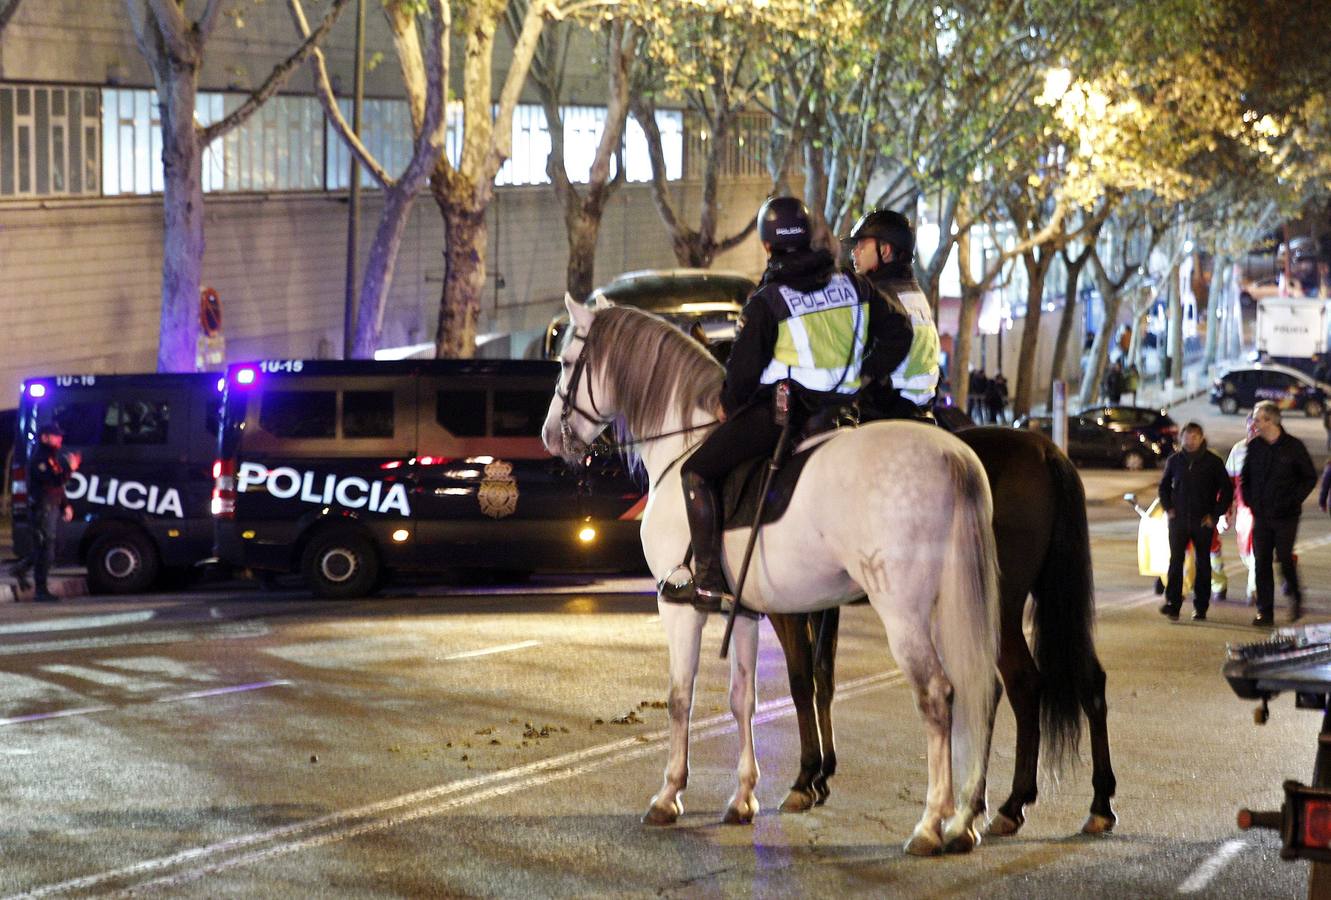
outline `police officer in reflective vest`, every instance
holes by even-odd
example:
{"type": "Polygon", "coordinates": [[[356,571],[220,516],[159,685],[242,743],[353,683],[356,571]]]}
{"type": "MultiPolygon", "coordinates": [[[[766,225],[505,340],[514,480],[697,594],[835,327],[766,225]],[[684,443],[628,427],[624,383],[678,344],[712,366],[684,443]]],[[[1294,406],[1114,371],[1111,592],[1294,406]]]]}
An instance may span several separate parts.
{"type": "Polygon", "coordinates": [[[903,308],[859,276],[838,269],[830,252],[812,248],[809,214],[802,201],[791,197],[777,197],[766,201],[758,213],[758,233],[769,259],[761,282],[744,307],[721,394],[721,424],[681,467],[694,559],[694,603],[706,609],[731,600],[720,561],[723,526],[718,486],[726,474],[744,460],[772,455],[781,433],[771,413],[775,383],[788,379],[796,384],[792,415],[851,400],[864,383],[884,383],[905,358],[911,345],[911,325],[903,308]]]}
{"type": "Polygon", "coordinates": [[[940,366],[940,339],[929,302],[915,279],[912,266],[915,247],[915,237],[909,220],[899,212],[884,209],[870,211],[861,217],[842,241],[849,246],[853,265],[856,271],[864,275],[884,294],[897,298],[909,315],[913,329],[913,338],[909,354],[892,373],[893,384],[903,396],[922,409],[930,409],[936,396],[940,366]]]}
{"type": "Polygon", "coordinates": [[[63,432],[56,423],[48,423],[39,429],[37,442],[29,455],[26,473],[32,546],[30,554],[15,571],[21,585],[26,582],[29,569],[33,572],[36,589],[34,600],[38,602],[53,602],[57,599],[48,589],[48,577],[54,561],[59,522],[72,520],[72,507],[65,497],[65,485],[79,465],[79,454],[62,452],[63,432]]]}

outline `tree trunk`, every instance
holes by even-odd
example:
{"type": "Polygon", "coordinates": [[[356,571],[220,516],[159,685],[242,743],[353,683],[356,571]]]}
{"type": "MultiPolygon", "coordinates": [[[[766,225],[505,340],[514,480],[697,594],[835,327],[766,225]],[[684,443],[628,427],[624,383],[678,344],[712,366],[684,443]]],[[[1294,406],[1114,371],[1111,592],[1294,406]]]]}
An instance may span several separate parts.
{"type": "Polygon", "coordinates": [[[1204,365],[1208,368],[1215,364],[1218,350],[1222,345],[1222,335],[1228,311],[1225,307],[1226,294],[1224,288],[1229,261],[1228,256],[1224,254],[1218,254],[1213,257],[1210,284],[1208,292],[1207,327],[1205,346],[1204,365]]]}
{"type": "MultiPolygon", "coordinates": [[[[1102,298],[1104,309],[1104,316],[1100,327],[1095,334],[1091,350],[1087,358],[1078,395],[1078,409],[1084,409],[1095,401],[1099,385],[1107,366],[1109,351],[1117,330],[1117,321],[1121,307],[1122,292],[1115,288],[1097,260],[1092,265],[1092,274],[1102,298]]],[[[1134,337],[1136,331],[1134,322],[1134,337]]]]}
{"type": "Polygon", "coordinates": [[[959,409],[967,410],[969,397],[969,364],[984,292],[976,288],[964,288],[962,294],[959,313],[958,329],[955,341],[950,373],[951,391],[955,404],[959,409]]]}
{"type": "Polygon", "coordinates": [[[585,205],[579,205],[575,213],[566,217],[568,248],[566,279],[569,293],[577,300],[585,300],[595,287],[595,260],[601,222],[601,209],[588,210],[585,205]]]}
{"type": "Polygon", "coordinates": [[[1085,253],[1071,263],[1066,264],[1067,274],[1067,285],[1065,293],[1065,303],[1060,320],[1051,370],[1051,389],[1050,400],[1052,404],[1052,380],[1062,379],[1066,365],[1068,353],[1068,347],[1072,330],[1072,324],[1076,317],[1079,282],[1082,272],[1089,257],[1089,253],[1085,253]]]}
{"type": "Polygon", "coordinates": [[[387,295],[392,283],[399,245],[413,206],[415,194],[395,186],[384,191],[384,204],[363,273],[353,349],[353,357],[359,359],[374,359],[374,353],[380,346],[387,295]]]}
{"type": "Polygon", "coordinates": [[[163,276],[157,369],[163,372],[187,372],[195,369],[199,331],[198,312],[202,264],[205,248],[201,170],[202,151],[194,121],[197,77],[197,67],[174,62],[160,97],[160,113],[163,138],[164,192],[163,276]]]}
{"type": "Polygon", "coordinates": [[[1023,261],[1028,275],[1027,302],[1027,312],[1024,323],[1018,360],[1017,381],[1012,403],[1012,414],[1014,418],[1029,413],[1034,387],[1033,383],[1036,372],[1036,352],[1038,347],[1044,282],[1051,257],[1048,252],[1041,254],[1037,249],[1023,254],[1023,261]]]}
{"type": "Polygon", "coordinates": [[[1167,321],[1168,335],[1166,345],[1171,364],[1166,376],[1176,386],[1183,386],[1183,365],[1184,353],[1182,331],[1182,309],[1181,288],[1179,280],[1181,267],[1177,262],[1169,268],[1168,279],[1168,290],[1167,321]]]}
{"type": "Polygon", "coordinates": [[[451,201],[448,196],[435,193],[445,222],[445,273],[436,338],[436,353],[438,358],[470,358],[474,356],[476,331],[485,279],[485,258],[488,241],[488,229],[485,217],[486,204],[474,206],[451,201]]]}

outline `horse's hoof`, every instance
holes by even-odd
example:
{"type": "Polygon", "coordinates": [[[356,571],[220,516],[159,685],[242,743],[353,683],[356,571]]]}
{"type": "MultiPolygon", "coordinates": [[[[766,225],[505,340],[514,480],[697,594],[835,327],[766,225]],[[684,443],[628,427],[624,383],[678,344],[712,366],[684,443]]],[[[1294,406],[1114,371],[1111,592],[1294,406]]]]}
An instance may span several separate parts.
{"type": "Polygon", "coordinates": [[[937,835],[917,832],[903,845],[906,853],[915,856],[932,856],[940,854],[942,850],[942,843],[937,835]]]}
{"type": "Polygon", "coordinates": [[[756,799],[746,805],[731,804],[727,809],[723,817],[723,824],[730,825],[750,825],[758,811],[758,804],[756,799]]]}
{"type": "Polygon", "coordinates": [[[943,851],[950,854],[970,853],[979,845],[981,839],[977,830],[972,825],[968,825],[954,833],[950,831],[945,833],[943,851]]]}
{"type": "Polygon", "coordinates": [[[815,797],[814,806],[820,806],[825,804],[830,795],[830,787],[825,780],[813,783],[813,790],[815,797]]]}
{"type": "Polygon", "coordinates": [[[1094,813],[1091,813],[1081,829],[1082,833],[1089,834],[1106,834],[1112,832],[1116,822],[1116,817],[1111,814],[1107,816],[1094,813]]]}
{"type": "Polygon", "coordinates": [[[780,811],[786,813],[799,813],[809,811],[818,801],[813,792],[805,790],[792,789],[780,806],[780,811]]]}
{"type": "Polygon", "coordinates": [[[1021,827],[1023,823],[1012,818],[999,811],[990,821],[987,828],[987,833],[992,836],[1010,836],[1016,834],[1021,827]]]}
{"type": "Polygon", "coordinates": [[[641,820],[643,824],[653,826],[661,826],[672,825],[676,823],[681,811],[677,805],[666,807],[651,805],[641,820]]]}

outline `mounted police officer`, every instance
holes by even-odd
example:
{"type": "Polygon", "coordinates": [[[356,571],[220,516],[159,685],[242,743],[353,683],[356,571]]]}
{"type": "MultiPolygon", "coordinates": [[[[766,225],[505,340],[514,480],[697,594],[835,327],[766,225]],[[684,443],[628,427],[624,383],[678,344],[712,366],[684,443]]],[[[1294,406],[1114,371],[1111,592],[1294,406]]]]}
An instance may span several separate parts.
{"type": "Polygon", "coordinates": [[[929,302],[916,280],[913,271],[915,237],[909,219],[894,210],[880,209],[868,212],[857,221],[841,242],[849,247],[852,264],[857,272],[866,276],[875,287],[890,298],[895,298],[908,313],[913,329],[913,338],[908,355],[892,373],[892,382],[902,396],[924,411],[931,408],[936,395],[940,372],[940,339],[929,302]]]}
{"type": "Polygon", "coordinates": [[[32,571],[36,589],[34,600],[38,602],[53,602],[57,599],[48,589],[48,577],[54,561],[59,522],[72,520],[72,507],[65,496],[65,486],[80,463],[80,454],[62,451],[64,433],[58,424],[51,423],[41,426],[27,463],[27,480],[32,547],[29,555],[15,571],[21,585],[27,581],[27,572],[32,571]]]}
{"type": "MultiPolygon", "coordinates": [[[[830,252],[812,247],[809,212],[800,199],[779,196],[766,201],[758,213],[758,232],[769,259],[760,284],[745,304],[721,394],[720,425],[680,467],[694,554],[693,603],[709,609],[731,600],[721,565],[722,515],[718,487],[728,472],[746,459],[771,455],[782,434],[771,412],[776,383],[787,379],[795,384],[791,414],[797,416],[851,400],[865,385],[884,383],[907,356],[911,345],[911,322],[902,306],[873,288],[867,279],[838,269],[830,252]]],[[[687,582],[675,594],[688,594],[687,582]]]]}

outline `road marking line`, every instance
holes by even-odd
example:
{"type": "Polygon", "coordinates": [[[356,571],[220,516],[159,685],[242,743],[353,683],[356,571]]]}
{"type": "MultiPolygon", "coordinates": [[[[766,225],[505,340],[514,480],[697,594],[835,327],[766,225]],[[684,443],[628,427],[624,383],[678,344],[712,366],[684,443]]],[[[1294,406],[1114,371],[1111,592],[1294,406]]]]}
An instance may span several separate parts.
{"type": "Polygon", "coordinates": [[[18,634],[73,630],[97,629],[144,622],[152,619],[156,613],[152,610],[139,611],[95,616],[78,616],[0,625],[0,634],[18,634]]]}
{"type": "MultiPolygon", "coordinates": [[[[582,774],[659,751],[670,737],[666,728],[508,769],[443,784],[374,803],[259,833],[246,835],[99,873],[39,887],[5,899],[34,898],[87,890],[188,864],[204,863],[195,868],[133,885],[132,890],[194,881],[205,875],[322,844],[331,843],[503,795],[582,774]],[[207,859],[272,842],[277,845],[208,864],[207,859]]],[[[837,689],[834,704],[904,680],[904,674],[895,669],[847,681],[837,689]]],[[[692,722],[689,738],[701,740],[733,732],[737,729],[728,711],[692,722]]],[[[754,726],[794,714],[793,701],[788,697],[758,704],[754,718],[754,726]]]]}
{"type": "Polygon", "coordinates": [[[113,710],[113,706],[96,706],[91,707],[63,710],[59,711],[33,714],[8,718],[0,719],[0,726],[5,726],[68,717],[84,715],[113,710]]]}
{"type": "MultiPolygon", "coordinates": [[[[291,681],[283,679],[248,684],[208,689],[176,695],[171,695],[147,701],[153,703],[170,703],[258,690],[270,687],[292,685],[291,681]]],[[[145,704],[141,702],[124,704],[117,706],[105,705],[33,714],[9,718],[0,718],[0,727],[46,720],[84,715],[117,710],[128,709],[145,704]]]]}
{"type": "Polygon", "coordinates": [[[1197,893],[1205,889],[1214,878],[1230,861],[1235,856],[1248,846],[1243,839],[1231,839],[1223,844],[1218,850],[1204,861],[1198,867],[1178,888],[1178,893],[1183,894],[1197,893]]]}
{"type": "Polygon", "coordinates": [[[446,661],[466,659],[507,652],[539,646],[541,642],[532,640],[497,646],[478,650],[457,653],[441,658],[446,661]]]}

